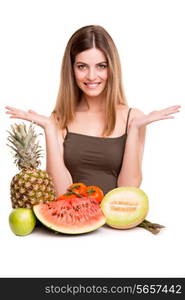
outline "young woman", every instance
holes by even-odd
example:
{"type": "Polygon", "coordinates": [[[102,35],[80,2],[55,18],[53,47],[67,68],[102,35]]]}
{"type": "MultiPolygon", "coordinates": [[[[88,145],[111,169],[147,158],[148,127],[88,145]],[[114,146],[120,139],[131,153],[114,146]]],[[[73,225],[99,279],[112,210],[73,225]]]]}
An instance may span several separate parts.
{"type": "Polygon", "coordinates": [[[10,114],[10,118],[17,118],[36,123],[44,129],[46,141],[47,172],[52,176],[58,196],[63,194],[72,182],[81,182],[87,185],[97,185],[106,193],[114,188],[122,186],[132,186],[139,187],[142,180],[142,162],[145,140],[146,126],[152,122],[174,118],[173,114],[179,111],[179,105],[152,112],[146,115],[138,109],[128,107],[122,84],[120,60],[116,47],[111,37],[103,27],[91,25],[81,28],[73,34],[68,43],[64,54],[61,71],[61,80],[56,105],[54,110],[50,117],[43,116],[31,110],[25,111],[12,107],[6,106],[7,114],[10,114]]]}

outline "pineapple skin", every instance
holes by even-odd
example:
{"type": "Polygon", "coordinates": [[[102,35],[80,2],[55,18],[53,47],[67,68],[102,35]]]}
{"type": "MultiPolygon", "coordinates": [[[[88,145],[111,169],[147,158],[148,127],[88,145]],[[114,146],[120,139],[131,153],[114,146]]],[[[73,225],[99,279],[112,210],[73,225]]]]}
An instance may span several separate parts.
{"type": "Polygon", "coordinates": [[[52,179],[51,178],[46,171],[38,169],[25,169],[20,172],[13,177],[10,185],[11,201],[13,208],[32,208],[36,204],[45,202],[49,202],[55,200],[56,196],[52,179]]]}

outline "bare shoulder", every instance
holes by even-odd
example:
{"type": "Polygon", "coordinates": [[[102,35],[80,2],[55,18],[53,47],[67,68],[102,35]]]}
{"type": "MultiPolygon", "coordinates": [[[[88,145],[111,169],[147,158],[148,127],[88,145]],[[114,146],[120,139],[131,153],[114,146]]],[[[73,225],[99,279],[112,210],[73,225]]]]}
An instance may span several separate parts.
{"type": "Polygon", "coordinates": [[[141,117],[145,115],[143,111],[137,108],[132,108],[131,111],[131,119],[138,117],[141,117]]]}
{"type": "Polygon", "coordinates": [[[123,113],[127,113],[129,111],[129,107],[131,109],[131,115],[135,116],[133,117],[140,116],[144,115],[143,111],[139,109],[134,107],[130,107],[128,105],[118,105],[117,107],[118,111],[122,112],[123,113]]]}

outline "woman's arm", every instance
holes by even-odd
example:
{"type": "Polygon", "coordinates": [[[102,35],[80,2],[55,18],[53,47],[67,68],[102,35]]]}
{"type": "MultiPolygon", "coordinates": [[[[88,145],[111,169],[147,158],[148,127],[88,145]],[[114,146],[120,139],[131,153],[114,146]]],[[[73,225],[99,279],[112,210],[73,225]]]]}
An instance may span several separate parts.
{"type": "Polygon", "coordinates": [[[125,154],[124,154],[122,166],[118,179],[117,186],[133,186],[138,187],[141,185],[142,177],[142,159],[143,155],[145,138],[146,128],[147,125],[153,122],[161,120],[172,119],[175,117],[171,115],[180,111],[180,105],[175,105],[177,106],[172,106],[164,109],[152,112],[146,115],[142,113],[142,112],[138,110],[134,110],[134,115],[130,122],[127,139],[125,150],[125,154]]]}
{"type": "Polygon", "coordinates": [[[144,115],[141,111],[134,109],[132,113],[132,117],[130,123],[129,121],[129,125],[127,139],[125,147],[125,151],[123,159],[122,166],[118,179],[117,183],[118,187],[123,186],[133,186],[138,187],[141,185],[142,179],[142,161],[144,149],[145,140],[146,132],[146,127],[144,126],[140,128],[137,127],[132,125],[132,122],[133,118],[143,117],[144,115]]]}
{"type": "Polygon", "coordinates": [[[46,145],[46,158],[47,170],[48,174],[52,177],[56,192],[57,196],[63,194],[66,190],[67,186],[72,183],[72,178],[64,163],[63,156],[63,142],[62,133],[58,130],[54,120],[48,117],[38,114],[32,110],[25,111],[12,107],[6,106],[7,111],[6,113],[10,115],[10,118],[22,119],[28,121],[33,122],[39,126],[42,127],[45,133],[46,145]]]}
{"type": "Polygon", "coordinates": [[[57,129],[55,124],[51,123],[50,125],[45,128],[46,148],[46,167],[48,174],[52,177],[57,195],[58,196],[65,193],[67,188],[72,182],[72,178],[64,163],[63,154],[63,142],[62,133],[57,129]]]}

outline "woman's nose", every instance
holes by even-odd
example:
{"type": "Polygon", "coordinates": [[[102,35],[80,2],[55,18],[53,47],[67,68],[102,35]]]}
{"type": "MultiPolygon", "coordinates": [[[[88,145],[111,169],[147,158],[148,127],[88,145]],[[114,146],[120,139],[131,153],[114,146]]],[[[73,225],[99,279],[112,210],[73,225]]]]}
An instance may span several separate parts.
{"type": "Polygon", "coordinates": [[[96,69],[94,68],[89,68],[87,75],[87,79],[91,80],[91,81],[95,80],[97,76],[96,69]]]}

